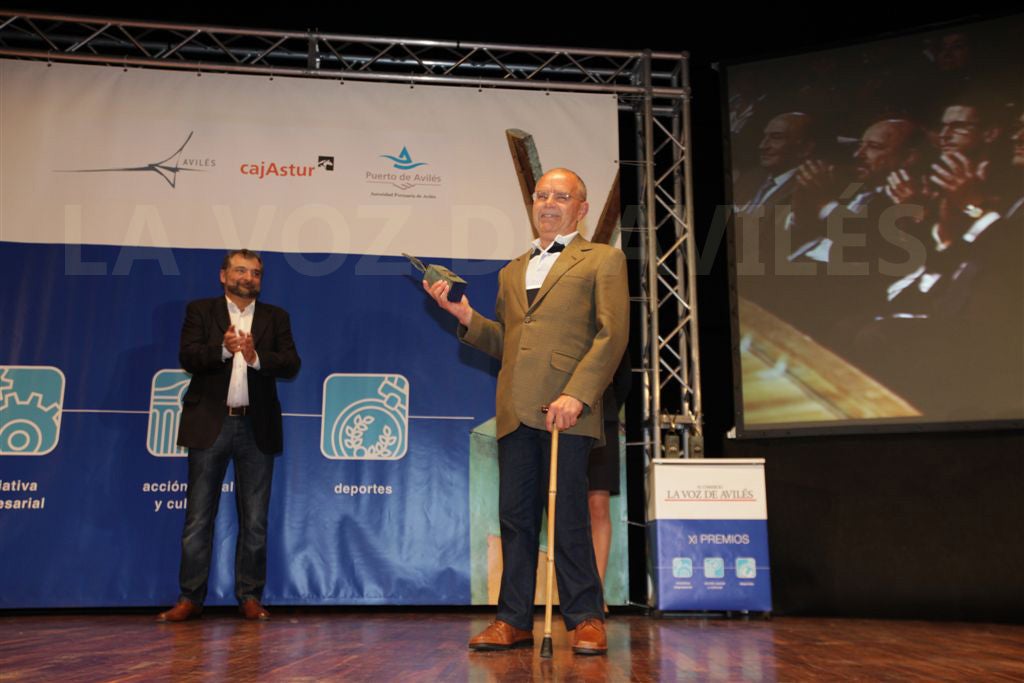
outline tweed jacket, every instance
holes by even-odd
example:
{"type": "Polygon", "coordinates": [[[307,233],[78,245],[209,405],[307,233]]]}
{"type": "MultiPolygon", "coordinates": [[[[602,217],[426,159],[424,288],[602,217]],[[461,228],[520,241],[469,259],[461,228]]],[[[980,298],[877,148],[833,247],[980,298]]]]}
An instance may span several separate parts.
{"type": "Polygon", "coordinates": [[[458,333],[460,340],[501,360],[496,396],[497,438],[510,434],[521,424],[545,430],[545,417],[540,408],[564,393],[580,400],[585,407],[576,425],[564,433],[590,436],[600,440],[603,432],[601,399],[622,357],[628,340],[629,308],[625,254],[620,250],[603,244],[591,243],[578,235],[554,263],[532,304],[528,304],[525,286],[526,272],[531,253],[527,252],[507,264],[500,272],[494,321],[474,312],[468,328],[460,325],[458,333]]]}

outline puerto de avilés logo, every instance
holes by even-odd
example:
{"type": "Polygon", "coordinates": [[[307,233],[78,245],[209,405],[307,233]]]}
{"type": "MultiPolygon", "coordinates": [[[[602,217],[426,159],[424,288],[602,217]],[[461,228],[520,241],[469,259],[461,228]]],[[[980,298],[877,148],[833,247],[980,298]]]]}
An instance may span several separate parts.
{"type": "Polygon", "coordinates": [[[405,170],[410,170],[427,164],[427,162],[414,162],[405,145],[398,156],[386,154],[380,156],[392,160],[394,169],[405,170]]]}
{"type": "Polygon", "coordinates": [[[403,146],[399,155],[387,154],[378,155],[391,161],[391,169],[383,170],[368,167],[365,172],[365,183],[388,185],[398,188],[398,192],[386,190],[377,190],[369,192],[372,197],[437,200],[432,189],[419,192],[408,192],[419,186],[430,188],[441,187],[442,177],[437,173],[420,169],[415,171],[411,170],[429,164],[425,162],[413,160],[407,146],[403,146]]]}

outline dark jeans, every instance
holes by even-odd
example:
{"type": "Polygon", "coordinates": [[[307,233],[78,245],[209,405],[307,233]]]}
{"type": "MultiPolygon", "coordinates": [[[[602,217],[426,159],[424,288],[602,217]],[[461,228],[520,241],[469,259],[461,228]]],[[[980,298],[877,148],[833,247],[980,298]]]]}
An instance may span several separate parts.
{"type": "MultiPolygon", "coordinates": [[[[534,598],[541,518],[547,502],[550,465],[550,432],[522,426],[499,440],[499,510],[503,563],[497,618],[521,629],[532,630],[534,598]]],[[[558,474],[556,502],[555,567],[561,612],[567,629],[572,630],[582,621],[589,618],[603,619],[603,594],[595,559],[590,526],[586,475],[590,451],[595,439],[588,437],[562,434],[559,439],[558,474]]]]}
{"type": "Polygon", "coordinates": [[[208,449],[192,449],[189,454],[189,474],[186,517],[182,537],[182,555],[179,579],[182,597],[201,606],[206,596],[211,559],[214,528],[224,478],[229,461],[233,460],[235,465],[235,494],[238,516],[238,531],[235,562],[235,595],[240,603],[249,598],[260,599],[266,580],[266,530],[274,457],[261,452],[255,442],[250,418],[228,416],[215,443],[208,449]]]}

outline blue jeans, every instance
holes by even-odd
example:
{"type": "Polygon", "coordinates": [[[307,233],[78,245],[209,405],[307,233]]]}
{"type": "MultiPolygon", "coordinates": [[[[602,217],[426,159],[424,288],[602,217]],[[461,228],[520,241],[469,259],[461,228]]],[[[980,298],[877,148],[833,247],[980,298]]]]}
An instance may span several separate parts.
{"type": "MultiPolygon", "coordinates": [[[[521,425],[518,429],[499,440],[499,510],[503,563],[497,618],[518,628],[532,631],[534,598],[541,518],[547,502],[550,465],[550,433],[521,425]]],[[[556,500],[555,567],[561,613],[567,629],[571,630],[587,618],[603,619],[603,593],[594,553],[589,519],[587,475],[589,456],[594,438],[561,434],[559,440],[558,475],[556,500]]]]}
{"type": "Polygon", "coordinates": [[[235,465],[235,494],[238,517],[238,531],[235,562],[235,594],[239,602],[252,598],[260,600],[266,580],[266,531],[274,457],[263,453],[256,445],[250,418],[227,416],[217,439],[209,449],[191,449],[188,457],[189,473],[186,516],[182,537],[182,557],[179,577],[181,597],[201,606],[206,598],[211,560],[214,524],[218,509],[222,486],[229,461],[233,460],[235,465]]]}

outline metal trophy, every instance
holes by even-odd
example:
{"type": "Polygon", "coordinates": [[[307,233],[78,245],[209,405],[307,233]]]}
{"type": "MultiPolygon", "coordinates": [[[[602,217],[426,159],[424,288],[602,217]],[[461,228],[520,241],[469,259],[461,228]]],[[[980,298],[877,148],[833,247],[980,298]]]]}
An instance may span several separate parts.
{"type": "Polygon", "coordinates": [[[438,281],[445,281],[450,285],[447,297],[449,302],[459,302],[465,292],[468,283],[459,276],[447,268],[437,264],[424,265],[419,259],[411,255],[403,253],[413,266],[423,274],[423,279],[427,281],[428,285],[432,285],[438,281]]]}

